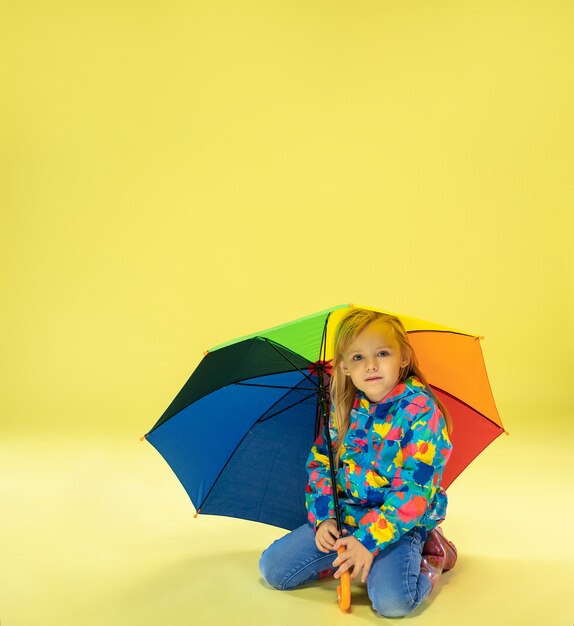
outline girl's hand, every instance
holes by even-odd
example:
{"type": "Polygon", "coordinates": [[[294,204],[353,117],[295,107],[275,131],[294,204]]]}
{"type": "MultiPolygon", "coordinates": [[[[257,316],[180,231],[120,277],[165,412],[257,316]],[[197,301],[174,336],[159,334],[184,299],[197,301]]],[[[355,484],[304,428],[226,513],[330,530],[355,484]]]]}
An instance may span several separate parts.
{"type": "MultiPolygon", "coordinates": [[[[335,543],[339,537],[339,535],[335,519],[329,519],[322,522],[319,526],[316,533],[315,538],[316,545],[319,550],[326,553],[333,551],[335,543]]],[[[342,530],[344,535],[348,534],[348,530],[344,529],[342,530]]]]}
{"type": "Polygon", "coordinates": [[[350,575],[351,579],[357,578],[362,569],[361,583],[365,583],[371,568],[374,557],[372,553],[366,548],[354,536],[349,536],[337,540],[332,549],[337,550],[344,545],[347,549],[334,560],[333,566],[338,568],[334,574],[334,578],[338,579],[341,575],[352,567],[353,569],[350,575]]]}

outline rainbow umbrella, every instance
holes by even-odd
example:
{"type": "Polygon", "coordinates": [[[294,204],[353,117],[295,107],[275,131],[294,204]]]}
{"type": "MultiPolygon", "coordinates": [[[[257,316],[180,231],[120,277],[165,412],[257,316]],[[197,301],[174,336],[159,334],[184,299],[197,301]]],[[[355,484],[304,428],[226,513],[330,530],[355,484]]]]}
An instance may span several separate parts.
{"type": "MultiPolygon", "coordinates": [[[[313,443],[323,426],[325,412],[322,406],[329,399],[320,391],[328,383],[334,328],[351,305],[340,305],[300,319],[225,343],[208,350],[196,369],[164,413],[145,436],[164,458],[180,480],[198,513],[231,516],[292,529],[306,522],[304,490],[307,482],[305,462],[313,443]]],[[[450,412],[454,426],[452,437],[453,450],[441,483],[446,489],[478,454],[504,431],[491,391],[478,336],[404,315],[398,315],[406,329],[422,370],[434,392],[450,412]]]]}
{"type": "MultiPolygon", "coordinates": [[[[178,477],[198,512],[243,518],[292,529],[306,521],[304,491],[307,480],[305,461],[321,426],[318,370],[326,369],[317,365],[331,360],[334,328],[351,305],[339,305],[309,316],[219,345],[209,350],[173,401],[144,438],[159,451],[178,477]]],[[[445,489],[504,430],[491,390],[483,358],[479,336],[408,316],[398,315],[406,329],[422,370],[434,392],[450,412],[454,426],[452,436],[453,450],[443,476],[442,484],[445,489]]],[[[379,311],[367,305],[359,307],[379,311]]]]}

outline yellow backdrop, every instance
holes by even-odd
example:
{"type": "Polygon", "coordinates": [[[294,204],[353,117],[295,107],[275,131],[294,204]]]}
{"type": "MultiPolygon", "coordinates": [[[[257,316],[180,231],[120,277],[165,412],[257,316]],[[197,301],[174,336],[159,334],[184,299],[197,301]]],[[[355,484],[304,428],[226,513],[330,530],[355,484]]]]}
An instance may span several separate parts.
{"type": "Polygon", "coordinates": [[[145,428],[163,409],[208,346],[343,302],[359,301],[482,333],[494,389],[504,413],[514,404],[572,406],[566,387],[573,320],[571,231],[572,177],[571,5],[551,2],[410,3],[399,9],[391,3],[251,2],[243,3],[103,3],[30,2],[12,6],[3,27],[2,170],[3,339],[3,427],[86,431],[145,428]]]}
{"type": "MultiPolygon", "coordinates": [[[[574,309],[572,235],[573,185],[572,3],[555,1],[325,2],[316,1],[112,2],[94,3],[32,0],[5,7],[0,25],[1,84],[0,117],[2,305],[1,430],[8,449],[30,437],[41,443],[63,437],[133,442],[153,425],[202,357],[205,348],[344,302],[359,302],[485,335],[483,349],[501,416],[510,433],[553,433],[551,419],[568,430],[574,411],[570,386],[574,309]]],[[[500,464],[515,444],[512,437],[497,441],[490,462],[500,464]]],[[[165,471],[148,445],[139,444],[140,463],[165,471]]],[[[7,491],[16,494],[14,468],[6,467],[7,491]]],[[[154,493],[144,495],[153,507],[154,493]]]]}

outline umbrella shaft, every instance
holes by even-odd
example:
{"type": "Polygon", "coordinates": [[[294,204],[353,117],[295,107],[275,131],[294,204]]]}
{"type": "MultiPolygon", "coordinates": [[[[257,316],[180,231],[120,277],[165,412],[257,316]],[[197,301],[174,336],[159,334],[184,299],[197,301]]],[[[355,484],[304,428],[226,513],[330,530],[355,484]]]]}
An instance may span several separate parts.
{"type": "Polygon", "coordinates": [[[329,426],[329,416],[327,408],[326,397],[322,371],[319,371],[319,386],[320,404],[328,453],[331,480],[336,523],[339,536],[342,536],[342,526],[339,502],[337,490],[336,475],[335,465],[329,426]]]}

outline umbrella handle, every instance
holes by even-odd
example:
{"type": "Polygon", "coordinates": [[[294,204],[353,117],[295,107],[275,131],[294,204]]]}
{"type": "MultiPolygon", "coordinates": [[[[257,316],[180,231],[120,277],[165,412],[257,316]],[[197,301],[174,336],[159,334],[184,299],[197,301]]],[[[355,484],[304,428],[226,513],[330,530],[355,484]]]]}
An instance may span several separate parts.
{"type": "MultiPolygon", "coordinates": [[[[341,575],[340,581],[341,583],[337,588],[337,593],[339,606],[342,612],[349,612],[351,601],[350,576],[348,570],[341,575]]],[[[343,546],[338,549],[338,555],[340,555],[347,549],[343,546]]]]}

